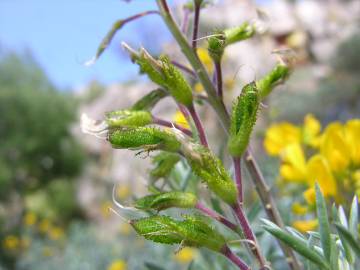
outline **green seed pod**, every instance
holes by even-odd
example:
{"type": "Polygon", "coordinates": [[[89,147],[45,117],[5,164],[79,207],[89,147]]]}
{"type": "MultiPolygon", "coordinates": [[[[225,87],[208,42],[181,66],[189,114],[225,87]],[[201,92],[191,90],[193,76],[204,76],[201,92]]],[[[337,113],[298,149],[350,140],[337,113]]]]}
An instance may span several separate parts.
{"type": "Polygon", "coordinates": [[[154,59],[145,49],[141,49],[139,54],[136,52],[127,45],[126,44],[122,45],[130,52],[131,57],[134,62],[140,66],[140,72],[147,74],[150,79],[155,83],[165,88],[173,97],[176,101],[186,106],[190,106],[193,100],[192,91],[190,86],[180,71],[172,64],[167,56],[160,56],[158,60],[154,59]]]}
{"type": "Polygon", "coordinates": [[[142,148],[147,151],[156,150],[162,150],[172,152],[177,152],[180,148],[181,144],[176,138],[173,134],[168,131],[160,130],[156,128],[148,127],[139,127],[135,128],[109,129],[108,139],[114,148],[125,149],[140,149],[142,148]]]}
{"type": "Polygon", "coordinates": [[[197,217],[186,216],[184,220],[176,220],[166,216],[156,215],[153,216],[130,221],[130,223],[139,235],[142,235],[145,239],[154,241],[154,242],[166,244],[180,244],[187,246],[204,247],[219,253],[225,244],[225,240],[223,236],[213,228],[208,225],[208,223],[197,217]]]}
{"type": "Polygon", "coordinates": [[[160,152],[159,154],[152,158],[152,163],[156,165],[155,166],[150,172],[151,177],[155,180],[166,177],[170,174],[175,165],[180,159],[179,155],[177,154],[166,152],[160,152]]]}
{"type": "Polygon", "coordinates": [[[244,22],[244,23],[237,27],[231,28],[224,30],[225,39],[226,41],[226,45],[228,45],[244,40],[251,38],[255,33],[256,31],[255,26],[252,25],[247,22],[244,22]]]}
{"type": "Polygon", "coordinates": [[[290,68],[286,65],[282,63],[278,63],[273,69],[273,70],[261,79],[256,82],[256,85],[259,90],[259,94],[262,99],[269,95],[274,88],[280,84],[284,83],[287,78],[289,77],[290,73],[290,68]]]}
{"type": "Polygon", "coordinates": [[[162,99],[168,95],[166,91],[160,88],[155,90],[154,90],[144,96],[134,104],[131,108],[131,110],[137,111],[138,110],[144,110],[151,111],[156,104],[162,99]]]}
{"type": "Polygon", "coordinates": [[[228,149],[231,155],[235,157],[240,157],[244,152],[247,148],[252,130],[257,118],[257,114],[259,107],[260,102],[258,90],[254,82],[245,85],[240,95],[235,102],[233,106],[231,118],[230,133],[228,144],[228,149]]]}
{"type": "Polygon", "coordinates": [[[167,192],[151,195],[146,196],[137,200],[136,201],[134,207],[143,210],[153,210],[160,211],[166,209],[175,207],[176,208],[194,208],[197,202],[197,199],[195,195],[191,193],[182,192],[176,191],[167,192]]]}
{"type": "Polygon", "coordinates": [[[220,62],[223,55],[225,49],[226,43],[224,32],[220,31],[215,31],[215,33],[208,38],[208,51],[210,56],[213,60],[215,62],[220,62]]]}
{"type": "Polygon", "coordinates": [[[118,111],[114,111],[106,113],[106,122],[110,128],[125,127],[137,127],[144,126],[148,125],[152,123],[152,115],[147,111],[140,111],[124,110],[120,110],[118,111]]]}
{"type": "Polygon", "coordinates": [[[188,143],[188,144],[183,145],[182,150],[186,158],[194,173],[199,177],[206,183],[210,190],[219,196],[222,200],[231,205],[236,204],[237,192],[236,188],[231,178],[225,169],[222,163],[209,149],[197,144],[188,143]]]}

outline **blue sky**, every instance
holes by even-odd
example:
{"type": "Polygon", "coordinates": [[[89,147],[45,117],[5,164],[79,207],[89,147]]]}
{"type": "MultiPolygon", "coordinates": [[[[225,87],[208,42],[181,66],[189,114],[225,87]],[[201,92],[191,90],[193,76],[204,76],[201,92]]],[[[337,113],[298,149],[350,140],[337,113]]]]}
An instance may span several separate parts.
{"type": "Polygon", "coordinates": [[[136,47],[143,44],[155,48],[162,41],[169,39],[170,37],[159,17],[155,15],[148,16],[126,26],[116,36],[115,40],[94,66],[86,67],[82,64],[93,56],[100,41],[110,28],[113,22],[145,10],[156,9],[155,0],[134,0],[130,4],[120,0],[0,0],[0,51],[13,50],[20,52],[29,49],[54,83],[61,88],[70,87],[75,88],[83,85],[94,78],[105,83],[110,83],[134,78],[137,73],[137,69],[121,51],[120,46],[120,41],[126,41],[136,47]],[[149,35],[154,35],[156,42],[147,42],[149,35]]]}
{"type": "Polygon", "coordinates": [[[129,4],[119,0],[51,0],[0,0],[0,45],[2,49],[21,51],[29,48],[35,58],[44,69],[55,84],[61,87],[78,87],[95,78],[103,82],[108,83],[124,80],[135,76],[137,69],[121,52],[119,45],[120,41],[128,41],[136,46],[144,43],[145,34],[138,36],[140,29],[151,29],[151,25],[157,24],[156,33],[164,39],[169,37],[164,27],[157,27],[163,25],[157,15],[151,15],[147,18],[140,19],[137,23],[127,25],[116,37],[110,48],[99,60],[96,64],[89,68],[84,66],[84,62],[93,56],[100,41],[110,28],[114,21],[142,11],[156,8],[155,1],[145,0],[137,0],[129,4]]]}

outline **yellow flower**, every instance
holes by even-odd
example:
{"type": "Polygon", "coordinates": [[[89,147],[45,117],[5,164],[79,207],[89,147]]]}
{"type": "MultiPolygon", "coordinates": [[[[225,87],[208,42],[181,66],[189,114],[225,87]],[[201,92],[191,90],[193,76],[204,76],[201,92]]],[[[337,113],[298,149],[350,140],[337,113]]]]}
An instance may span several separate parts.
{"type": "Polygon", "coordinates": [[[303,193],[303,195],[304,197],[307,203],[307,204],[312,205],[314,205],[316,200],[315,188],[313,187],[309,188],[303,193]]]}
{"type": "Polygon", "coordinates": [[[318,220],[317,219],[313,219],[313,220],[302,221],[298,220],[299,221],[294,221],[292,225],[295,229],[299,230],[299,231],[304,233],[308,231],[312,231],[317,228],[318,224],[318,220]]]}
{"type": "Polygon", "coordinates": [[[306,178],[306,163],[304,153],[301,147],[298,143],[294,143],[289,145],[284,149],[282,153],[283,163],[280,168],[280,174],[282,178],[288,181],[299,182],[304,182],[306,178]]]}
{"type": "Polygon", "coordinates": [[[13,251],[17,249],[18,249],[20,242],[18,237],[14,235],[7,235],[3,241],[3,247],[8,250],[13,251]]]}
{"type": "Polygon", "coordinates": [[[187,121],[185,117],[181,111],[176,111],[176,112],[173,118],[173,121],[177,124],[185,128],[190,129],[189,123],[187,121]]]}
{"type": "Polygon", "coordinates": [[[304,119],[303,134],[303,139],[304,143],[313,147],[318,147],[320,143],[320,136],[319,136],[321,129],[321,125],[319,121],[311,114],[307,114],[304,119]]]}
{"type": "Polygon", "coordinates": [[[130,194],[130,189],[128,185],[121,185],[117,187],[116,192],[117,196],[119,199],[123,199],[127,198],[130,194]]]}
{"type": "Polygon", "coordinates": [[[45,233],[48,232],[49,229],[51,224],[49,220],[47,219],[45,219],[41,221],[38,226],[39,226],[39,230],[41,233],[45,233]]]}
{"type": "Polygon", "coordinates": [[[111,214],[110,213],[109,208],[112,207],[112,203],[109,201],[105,201],[107,202],[102,203],[101,208],[101,212],[102,216],[106,219],[110,217],[111,214]]]}
{"type": "Polygon", "coordinates": [[[341,172],[349,166],[350,162],[350,152],[345,138],[345,134],[343,126],[338,122],[336,122],[331,124],[325,129],[321,143],[320,150],[321,154],[328,160],[330,167],[334,172],[341,172]]]}
{"type": "Polygon", "coordinates": [[[316,154],[308,160],[307,169],[307,180],[309,187],[313,187],[316,182],[319,184],[324,195],[325,196],[336,196],[337,192],[337,185],[334,177],[331,171],[327,160],[320,154],[316,154]]]}
{"type": "Polygon", "coordinates": [[[122,260],[120,260],[119,259],[114,261],[108,266],[107,270],[125,270],[127,269],[126,264],[126,262],[122,260]]]}
{"type": "Polygon", "coordinates": [[[301,203],[295,202],[292,206],[292,212],[297,215],[305,215],[308,211],[308,207],[300,204],[301,203]]]}
{"type": "Polygon", "coordinates": [[[36,223],[37,219],[36,215],[33,213],[32,212],[28,212],[24,217],[23,221],[26,227],[27,226],[32,226],[36,223]]]}
{"type": "Polygon", "coordinates": [[[264,146],[266,151],[269,155],[279,155],[284,149],[287,145],[294,143],[301,143],[301,129],[287,122],[282,122],[284,123],[275,124],[271,126],[267,129],[264,142],[264,146]]]}
{"type": "Polygon", "coordinates": [[[53,227],[49,229],[48,234],[49,238],[53,240],[57,240],[61,239],[64,235],[64,232],[62,228],[58,227],[53,227]]]}
{"type": "Polygon", "coordinates": [[[209,73],[212,73],[214,68],[212,59],[211,58],[208,53],[207,49],[202,48],[198,48],[197,51],[198,56],[201,61],[202,62],[209,73]]]}
{"type": "Polygon", "coordinates": [[[354,120],[349,120],[345,125],[345,136],[350,152],[350,156],[352,161],[354,165],[359,166],[360,164],[360,119],[352,119],[354,120]]]}
{"type": "Polygon", "coordinates": [[[187,247],[183,248],[178,252],[175,255],[175,260],[181,263],[185,264],[190,262],[196,257],[196,253],[194,249],[192,248],[187,247]]]}
{"type": "Polygon", "coordinates": [[[197,82],[194,86],[194,88],[195,92],[200,93],[202,93],[204,90],[203,85],[201,83],[197,82]]]}

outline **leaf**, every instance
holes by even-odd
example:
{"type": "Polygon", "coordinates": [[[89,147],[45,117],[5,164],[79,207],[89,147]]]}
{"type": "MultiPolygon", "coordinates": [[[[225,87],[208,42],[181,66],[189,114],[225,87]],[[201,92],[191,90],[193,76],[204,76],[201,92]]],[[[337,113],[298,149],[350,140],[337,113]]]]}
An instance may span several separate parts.
{"type": "Polygon", "coordinates": [[[360,257],[360,244],[354,237],[350,231],[340,224],[336,223],[335,224],[335,225],[337,229],[340,236],[346,241],[356,254],[357,257],[360,257]]]}
{"type": "Polygon", "coordinates": [[[351,207],[349,218],[349,229],[352,234],[355,238],[355,240],[358,236],[358,210],[359,212],[358,205],[358,201],[357,196],[354,196],[351,207]]]}
{"type": "Polygon", "coordinates": [[[275,237],[283,242],[289,246],[294,250],[304,257],[316,264],[323,269],[330,269],[328,264],[322,255],[322,254],[312,248],[309,248],[307,242],[299,238],[294,236],[287,232],[283,230],[275,224],[270,221],[262,219],[263,223],[264,223],[263,228],[275,237]]]}
{"type": "Polygon", "coordinates": [[[166,270],[163,268],[162,267],[150,262],[145,262],[144,264],[146,268],[146,269],[151,270],[166,270]]]}
{"type": "Polygon", "coordinates": [[[330,265],[332,270],[339,270],[339,249],[337,248],[336,241],[333,239],[331,239],[331,248],[330,265]]]}
{"type": "MultiPolygon", "coordinates": [[[[344,250],[345,256],[347,260],[351,265],[354,261],[353,253],[349,245],[344,238],[342,234],[339,234],[339,236],[342,246],[344,250]]],[[[348,224],[347,220],[346,215],[343,208],[340,205],[338,212],[338,218],[335,220],[340,222],[340,224],[346,228],[348,228],[348,224]]]]}
{"type": "Polygon", "coordinates": [[[316,206],[317,216],[319,223],[319,228],[321,244],[324,254],[325,258],[330,262],[331,258],[331,240],[330,225],[328,219],[327,210],[325,200],[323,195],[318,184],[317,183],[315,187],[316,193],[316,206]]]}

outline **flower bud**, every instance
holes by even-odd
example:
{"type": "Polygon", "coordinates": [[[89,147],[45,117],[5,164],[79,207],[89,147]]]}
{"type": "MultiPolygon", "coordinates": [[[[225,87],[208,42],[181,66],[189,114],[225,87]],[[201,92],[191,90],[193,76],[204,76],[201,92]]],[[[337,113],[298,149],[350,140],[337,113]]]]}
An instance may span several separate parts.
{"type": "Polygon", "coordinates": [[[160,88],[155,90],[154,90],[149,93],[136,102],[131,108],[131,110],[145,110],[150,111],[160,100],[168,95],[166,91],[160,88]]]}
{"type": "Polygon", "coordinates": [[[114,148],[125,149],[138,149],[142,148],[147,151],[156,150],[162,150],[171,152],[175,152],[179,150],[181,145],[180,143],[172,133],[168,131],[160,130],[156,128],[148,127],[139,127],[135,128],[109,129],[108,139],[114,148]]]}
{"type": "Polygon", "coordinates": [[[147,111],[140,111],[124,110],[120,110],[118,111],[114,111],[106,113],[106,122],[110,128],[125,127],[137,127],[144,126],[148,125],[152,123],[152,115],[147,111]]]}
{"type": "Polygon", "coordinates": [[[180,244],[184,246],[189,246],[204,247],[219,253],[225,244],[225,240],[223,236],[213,228],[211,227],[204,221],[198,217],[185,216],[183,220],[176,220],[167,216],[155,215],[146,218],[131,220],[130,223],[139,235],[142,235],[145,239],[164,244],[180,244]]]}
{"type": "Polygon", "coordinates": [[[184,154],[194,173],[204,181],[212,192],[219,196],[222,200],[231,205],[233,205],[236,201],[237,193],[236,188],[231,178],[225,169],[222,163],[209,149],[204,147],[201,145],[189,142],[183,144],[181,150],[184,154]]]}
{"type": "Polygon", "coordinates": [[[197,202],[197,199],[195,195],[191,193],[182,192],[176,191],[167,192],[151,195],[146,196],[137,200],[135,203],[134,207],[138,209],[145,210],[153,210],[160,211],[166,209],[175,207],[178,208],[194,208],[197,202]]]}
{"type": "Polygon", "coordinates": [[[256,82],[256,85],[259,90],[259,94],[261,98],[262,99],[269,95],[274,88],[280,84],[284,83],[284,81],[288,78],[290,74],[290,70],[289,66],[283,63],[278,63],[273,69],[272,71],[256,82]]]}
{"type": "Polygon", "coordinates": [[[240,157],[247,148],[252,130],[257,118],[257,114],[260,102],[258,90],[254,82],[253,82],[244,86],[240,95],[235,102],[233,106],[231,118],[230,132],[228,144],[228,149],[231,155],[235,157],[240,157]]]}
{"type": "Polygon", "coordinates": [[[220,31],[216,31],[215,33],[208,38],[208,51],[210,56],[213,60],[215,62],[220,62],[224,52],[226,44],[226,40],[225,37],[224,32],[220,31]]]}
{"type": "Polygon", "coordinates": [[[126,48],[130,53],[131,57],[134,62],[140,66],[140,71],[147,74],[150,79],[155,83],[165,88],[173,97],[176,101],[186,106],[190,106],[193,100],[192,91],[190,86],[180,71],[172,64],[167,56],[160,56],[158,60],[152,57],[146,50],[142,48],[139,53],[136,52],[127,45],[123,44],[124,48],[126,48]]]}
{"type": "Polygon", "coordinates": [[[152,162],[156,165],[155,166],[150,172],[151,177],[155,180],[166,177],[170,174],[175,165],[180,159],[179,155],[177,154],[166,152],[160,152],[160,153],[152,158],[152,162]]]}

